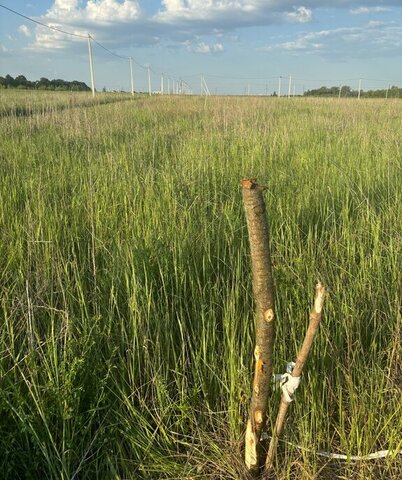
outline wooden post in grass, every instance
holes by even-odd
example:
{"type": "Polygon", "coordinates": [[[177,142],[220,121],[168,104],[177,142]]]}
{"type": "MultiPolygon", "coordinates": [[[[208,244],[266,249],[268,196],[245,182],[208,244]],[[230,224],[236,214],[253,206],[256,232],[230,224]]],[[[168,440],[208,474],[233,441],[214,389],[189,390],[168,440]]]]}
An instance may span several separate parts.
{"type": "Polygon", "coordinates": [[[244,206],[248,228],[252,266],[253,290],[256,307],[256,335],[254,355],[255,361],[252,395],[245,439],[245,464],[250,473],[257,474],[263,462],[260,441],[262,430],[266,423],[268,399],[272,373],[272,359],[274,336],[274,289],[269,242],[269,234],[263,195],[264,187],[257,184],[255,179],[243,179],[241,183],[244,206]]]}
{"type": "MultiPolygon", "coordinates": [[[[325,288],[319,282],[316,286],[314,304],[313,308],[310,314],[310,321],[302,346],[298,354],[291,376],[294,377],[300,377],[305,363],[307,359],[312,346],[313,341],[321,320],[322,312],[325,296],[325,288]]],[[[287,412],[290,403],[283,394],[281,401],[274,429],[269,446],[265,467],[265,473],[267,477],[272,472],[273,464],[275,457],[279,438],[283,430],[287,412]]]]}

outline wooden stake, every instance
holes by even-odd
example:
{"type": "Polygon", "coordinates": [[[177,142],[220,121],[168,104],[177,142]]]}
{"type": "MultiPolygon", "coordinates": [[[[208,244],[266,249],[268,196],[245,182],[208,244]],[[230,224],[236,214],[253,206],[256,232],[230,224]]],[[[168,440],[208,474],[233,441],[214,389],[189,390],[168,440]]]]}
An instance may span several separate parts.
{"type": "MultiPolygon", "coordinates": [[[[298,354],[294,368],[291,374],[294,377],[300,377],[305,363],[308,357],[316,333],[321,320],[322,312],[325,296],[325,288],[319,282],[316,286],[314,304],[313,308],[310,314],[310,320],[303,344],[298,354]]],[[[290,402],[289,404],[283,396],[282,397],[280,405],[274,429],[270,443],[265,466],[265,473],[267,478],[272,471],[273,464],[276,454],[278,441],[284,427],[287,412],[290,402]]]]}
{"type": "Polygon", "coordinates": [[[274,289],[269,242],[269,234],[263,195],[264,188],[257,184],[255,179],[244,179],[241,183],[244,205],[248,229],[252,264],[253,284],[253,290],[256,306],[256,337],[254,354],[255,364],[252,395],[245,439],[245,464],[250,473],[257,474],[263,462],[260,441],[262,430],[266,423],[268,399],[272,373],[272,357],[274,337],[274,289]]]}

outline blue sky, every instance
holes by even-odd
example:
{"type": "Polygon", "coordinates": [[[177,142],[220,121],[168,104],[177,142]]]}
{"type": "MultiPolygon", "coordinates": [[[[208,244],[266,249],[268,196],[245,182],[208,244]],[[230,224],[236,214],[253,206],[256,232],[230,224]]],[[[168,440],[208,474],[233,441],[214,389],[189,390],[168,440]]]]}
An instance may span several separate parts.
{"type": "MultiPolygon", "coordinates": [[[[78,34],[91,33],[95,39],[111,50],[122,55],[131,56],[142,65],[150,65],[152,69],[152,87],[159,90],[161,72],[165,73],[165,89],[169,78],[182,78],[198,93],[200,88],[200,75],[204,73],[210,92],[263,94],[278,90],[279,77],[282,76],[282,91],[287,92],[289,74],[297,94],[315,86],[347,84],[357,89],[358,79],[362,78],[362,89],[381,88],[389,84],[402,85],[402,0],[305,0],[300,2],[288,0],[0,0],[2,4],[36,20],[78,34]]],[[[89,84],[88,54],[86,40],[61,34],[41,27],[0,8],[0,74],[23,75],[32,80],[44,77],[82,80],[89,84]]],[[[109,89],[130,89],[129,62],[115,57],[93,44],[96,87],[100,90],[104,85],[109,89]]],[[[135,85],[137,90],[146,90],[147,71],[135,65],[135,85]]]]}

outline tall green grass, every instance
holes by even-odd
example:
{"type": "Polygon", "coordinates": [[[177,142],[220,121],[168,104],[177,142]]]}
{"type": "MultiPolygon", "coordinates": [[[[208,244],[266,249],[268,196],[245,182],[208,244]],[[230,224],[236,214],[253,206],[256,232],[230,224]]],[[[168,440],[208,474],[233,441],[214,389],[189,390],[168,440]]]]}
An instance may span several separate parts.
{"type": "MultiPolygon", "coordinates": [[[[267,198],[278,312],[274,370],[281,373],[287,360],[293,359],[303,339],[316,280],[321,279],[330,291],[323,322],[287,424],[275,474],[280,479],[392,479],[402,475],[400,455],[372,462],[325,461],[313,454],[320,449],[356,455],[383,449],[402,449],[400,273],[401,257],[401,187],[402,104],[397,101],[334,101],[302,99],[152,97],[110,104],[51,110],[23,117],[9,116],[0,119],[0,307],[0,475],[2,479],[146,479],[247,478],[242,463],[242,441],[250,394],[254,326],[248,243],[239,185],[240,178],[252,176],[268,186],[267,198]]],[[[272,394],[269,422],[275,419],[280,393],[272,394]]]]}
{"type": "Polygon", "coordinates": [[[13,89],[2,89],[0,92],[0,117],[12,116],[17,117],[35,115],[40,114],[44,115],[62,111],[66,109],[71,109],[80,107],[106,104],[115,102],[119,102],[132,99],[131,94],[123,93],[98,93],[94,99],[92,93],[84,92],[64,92],[52,91],[30,90],[23,90],[17,91],[13,89]]]}

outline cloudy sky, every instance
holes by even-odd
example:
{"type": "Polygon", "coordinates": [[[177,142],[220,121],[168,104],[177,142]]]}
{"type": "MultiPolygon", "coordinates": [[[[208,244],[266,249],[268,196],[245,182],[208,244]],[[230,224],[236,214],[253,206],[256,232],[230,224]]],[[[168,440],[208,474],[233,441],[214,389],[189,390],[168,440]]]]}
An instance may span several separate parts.
{"type": "MultiPolygon", "coordinates": [[[[297,93],[314,86],[348,84],[357,89],[358,79],[362,78],[363,89],[381,88],[389,84],[402,84],[402,0],[246,0],[0,0],[2,4],[38,21],[84,37],[88,32],[109,50],[124,56],[131,56],[141,65],[150,65],[152,69],[152,87],[159,90],[161,72],[165,73],[165,89],[168,76],[183,79],[198,93],[200,88],[200,74],[204,75],[210,91],[220,93],[241,93],[262,94],[277,91],[280,77],[283,91],[287,91],[289,74],[297,93]]],[[[23,75],[32,80],[42,77],[83,80],[89,84],[87,39],[49,30],[0,8],[0,74],[23,75]]],[[[94,43],[93,48],[96,85],[98,89],[130,89],[129,61],[113,56],[94,43]]],[[[147,82],[147,70],[134,64],[136,89],[145,90],[147,82]]]]}

